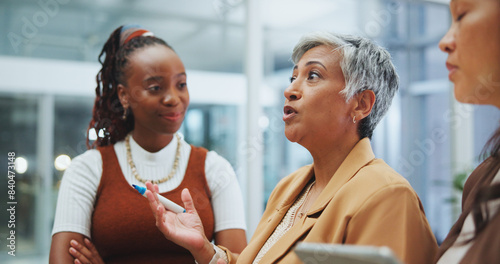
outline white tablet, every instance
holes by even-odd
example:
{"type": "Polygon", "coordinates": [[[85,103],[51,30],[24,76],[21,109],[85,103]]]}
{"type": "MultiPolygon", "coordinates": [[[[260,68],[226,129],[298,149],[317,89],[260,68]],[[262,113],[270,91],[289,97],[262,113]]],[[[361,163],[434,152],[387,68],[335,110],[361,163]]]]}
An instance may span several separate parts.
{"type": "Polygon", "coordinates": [[[324,263],[347,264],[402,264],[394,255],[390,248],[386,247],[363,246],[336,244],[313,243],[299,242],[294,249],[294,251],[305,264],[319,264],[324,263]]]}

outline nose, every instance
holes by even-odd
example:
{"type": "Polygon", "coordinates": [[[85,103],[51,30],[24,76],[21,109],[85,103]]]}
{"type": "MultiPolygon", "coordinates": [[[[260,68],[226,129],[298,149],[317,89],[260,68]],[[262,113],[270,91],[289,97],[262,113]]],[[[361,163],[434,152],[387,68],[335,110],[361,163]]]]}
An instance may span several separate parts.
{"type": "Polygon", "coordinates": [[[454,26],[452,25],[450,28],[440,41],[439,43],[439,47],[441,50],[442,51],[446,53],[450,53],[455,50],[456,46],[454,30],[454,26]]]}
{"type": "Polygon", "coordinates": [[[162,99],[162,103],[167,106],[176,106],[180,101],[180,96],[178,92],[174,86],[173,88],[167,89],[162,99]]]}
{"type": "Polygon", "coordinates": [[[301,98],[301,96],[300,92],[298,88],[298,83],[297,81],[293,81],[285,90],[284,93],[285,98],[291,101],[297,100],[301,98]]]}

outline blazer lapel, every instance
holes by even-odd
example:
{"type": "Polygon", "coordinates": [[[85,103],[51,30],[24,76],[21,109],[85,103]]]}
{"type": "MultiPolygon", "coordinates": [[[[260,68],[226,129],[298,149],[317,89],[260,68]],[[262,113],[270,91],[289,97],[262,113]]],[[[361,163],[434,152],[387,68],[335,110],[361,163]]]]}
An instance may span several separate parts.
{"type": "Polygon", "coordinates": [[[275,263],[283,256],[292,250],[295,245],[302,237],[306,235],[316,222],[316,218],[305,217],[302,223],[297,223],[280,238],[276,243],[264,256],[259,263],[275,263]]]}
{"type": "MultiPolygon", "coordinates": [[[[249,244],[241,254],[239,259],[251,259],[250,263],[253,261],[264,244],[274,231],[298,196],[305,187],[313,175],[313,167],[310,165],[302,168],[297,171],[301,176],[297,178],[291,186],[295,187],[286,189],[282,195],[279,196],[284,198],[283,199],[272,204],[268,203],[266,210],[255,231],[249,244]]],[[[261,261],[261,263],[272,263],[267,261],[261,261]]],[[[271,254],[266,254],[267,256],[271,254]]]]}
{"type": "Polygon", "coordinates": [[[325,188],[320,194],[309,210],[307,215],[310,216],[323,210],[330,202],[341,187],[345,184],[363,167],[369,163],[375,158],[368,138],[364,138],[358,142],[334,174],[325,188]]]}

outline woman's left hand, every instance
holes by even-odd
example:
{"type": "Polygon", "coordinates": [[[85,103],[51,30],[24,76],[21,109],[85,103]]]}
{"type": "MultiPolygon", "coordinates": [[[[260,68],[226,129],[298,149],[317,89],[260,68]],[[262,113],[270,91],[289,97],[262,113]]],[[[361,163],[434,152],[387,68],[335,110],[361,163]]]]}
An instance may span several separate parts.
{"type": "Polygon", "coordinates": [[[85,245],[83,245],[74,240],[70,241],[71,246],[69,250],[70,254],[75,258],[74,264],[104,264],[104,261],[103,261],[94,245],[93,245],[89,239],[85,238],[84,241],[85,245]]]}

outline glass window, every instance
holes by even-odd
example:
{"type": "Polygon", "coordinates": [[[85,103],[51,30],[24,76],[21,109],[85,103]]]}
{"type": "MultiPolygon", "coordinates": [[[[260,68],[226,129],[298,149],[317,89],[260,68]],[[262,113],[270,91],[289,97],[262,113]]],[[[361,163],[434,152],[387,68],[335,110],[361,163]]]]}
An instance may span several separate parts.
{"type": "Polygon", "coordinates": [[[56,188],[57,189],[65,169],[68,165],[62,156],[65,155],[72,159],[81,154],[87,150],[86,143],[86,132],[91,118],[94,99],[89,97],[56,96],[55,100],[54,121],[54,153],[53,160],[56,165],[56,159],[59,165],[54,168],[54,178],[53,182],[56,188]]]}
{"type": "Polygon", "coordinates": [[[0,167],[4,176],[0,185],[0,199],[1,203],[0,217],[1,221],[0,228],[0,234],[2,234],[3,245],[0,249],[0,260],[9,258],[8,252],[14,250],[15,256],[24,256],[36,253],[38,250],[36,243],[36,230],[37,224],[36,219],[36,201],[40,193],[38,186],[38,179],[36,150],[37,144],[37,111],[38,103],[36,97],[22,94],[24,95],[0,95],[0,119],[1,129],[0,144],[1,154],[3,158],[0,167]],[[14,200],[10,199],[8,192],[10,190],[7,175],[8,152],[14,152],[17,159],[14,182],[15,189],[14,200]],[[14,232],[15,239],[7,240],[8,235],[14,232]],[[11,240],[15,242],[15,248],[10,248],[11,240]],[[7,204],[10,202],[15,202],[15,204],[7,204]],[[6,209],[15,209],[10,211],[6,209]]]}
{"type": "Polygon", "coordinates": [[[189,108],[181,129],[181,131],[185,136],[186,141],[190,144],[203,147],[209,150],[213,150],[226,159],[232,164],[234,169],[237,164],[236,146],[237,138],[237,124],[238,107],[230,105],[214,105],[192,104],[189,108]]]}

